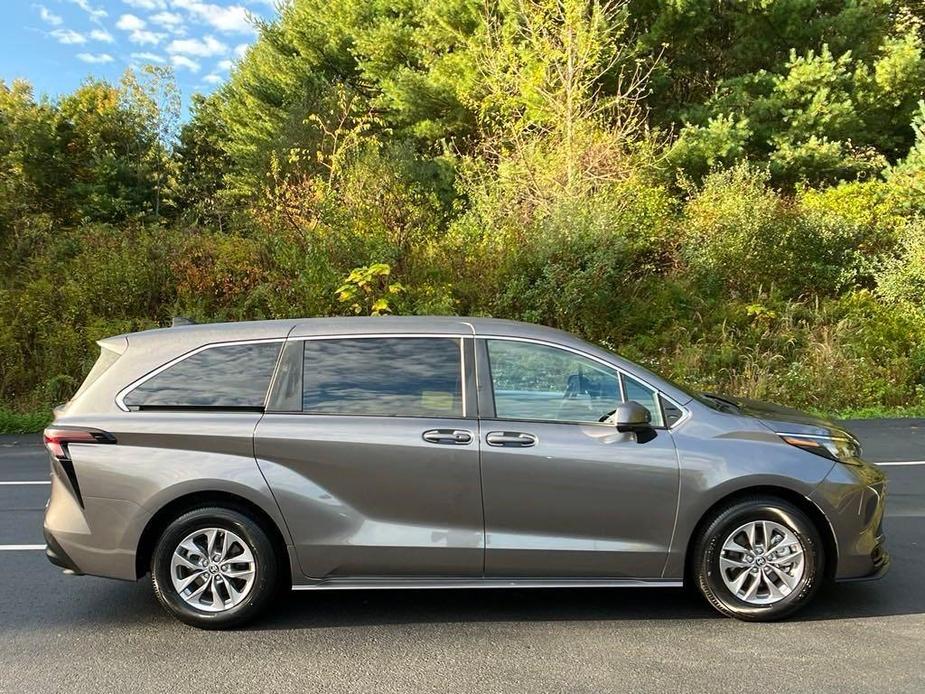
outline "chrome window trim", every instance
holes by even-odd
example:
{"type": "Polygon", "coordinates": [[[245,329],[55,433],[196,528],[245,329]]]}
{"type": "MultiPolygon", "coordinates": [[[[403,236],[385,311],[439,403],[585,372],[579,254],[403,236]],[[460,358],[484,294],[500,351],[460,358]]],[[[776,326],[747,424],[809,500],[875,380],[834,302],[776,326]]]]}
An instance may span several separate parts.
{"type": "MultiPolygon", "coordinates": [[[[456,332],[449,333],[415,332],[387,333],[347,333],[238,340],[209,343],[200,346],[169,361],[124,387],[116,396],[115,402],[123,412],[133,412],[124,403],[124,398],[136,388],[168,368],[204,350],[234,345],[317,340],[395,338],[444,338],[457,340],[460,353],[463,417],[450,417],[447,419],[470,419],[465,385],[466,369],[463,338],[502,340],[530,343],[570,352],[604,365],[620,374],[621,397],[625,403],[625,395],[622,376],[627,375],[670,402],[682,412],[682,416],[672,425],[663,424],[660,429],[673,430],[687,421],[691,415],[690,410],[645,380],[602,358],[576,348],[556,342],[535,338],[476,333],[474,329],[472,334],[456,332]]],[[[265,408],[278,368],[282,347],[263,403],[265,408]]],[[[598,422],[559,422],[580,425],[611,425],[598,422]]],[[[534,421],[556,423],[549,420],[529,420],[534,421]]],[[[495,421],[512,421],[500,419],[495,416],[495,421]]]]}
{"type": "MultiPolygon", "coordinates": [[[[197,354],[207,350],[222,347],[251,344],[272,343],[285,343],[287,338],[261,338],[246,340],[236,340],[221,342],[207,343],[172,359],[132,382],[117,393],[115,397],[115,402],[119,409],[125,412],[134,412],[124,402],[124,398],[137,388],[157,375],[171,367],[197,354]]],[[[266,407],[271,385],[278,367],[280,355],[278,353],[273,375],[264,398],[264,408],[266,407]]]]}
{"type": "MultiPolygon", "coordinates": [[[[621,397],[626,401],[623,380],[623,376],[629,376],[651,390],[657,395],[662,396],[680,410],[683,414],[671,427],[666,424],[654,428],[670,430],[677,428],[689,418],[691,414],[690,410],[645,380],[602,358],[576,348],[558,343],[535,338],[525,338],[512,336],[490,335],[477,334],[476,339],[497,340],[502,340],[531,343],[567,351],[599,363],[617,372],[620,376],[621,397]]],[[[550,420],[528,420],[555,423],[566,423],[582,425],[597,424],[610,425],[606,423],[594,422],[557,422],[550,420]]],[[[526,420],[503,420],[496,417],[497,421],[528,421],[526,420]]]]}

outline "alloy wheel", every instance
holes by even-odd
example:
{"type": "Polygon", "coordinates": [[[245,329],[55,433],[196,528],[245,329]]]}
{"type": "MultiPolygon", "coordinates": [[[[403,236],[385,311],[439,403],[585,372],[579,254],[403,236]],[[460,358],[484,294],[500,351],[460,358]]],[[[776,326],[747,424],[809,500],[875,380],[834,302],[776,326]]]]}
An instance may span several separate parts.
{"type": "Polygon", "coordinates": [[[719,559],[720,572],[725,585],[731,593],[744,602],[754,605],[770,605],[781,601],[793,592],[803,578],[805,567],[805,548],[795,533],[784,525],[773,521],[761,520],[747,523],[734,530],[723,543],[719,559]]]}
{"type": "Polygon", "coordinates": [[[170,575],[174,589],[187,604],[196,609],[208,612],[220,612],[231,609],[243,601],[254,586],[257,568],[252,550],[238,534],[224,528],[211,527],[197,530],[186,536],[175,549],[171,558],[170,575]]]}

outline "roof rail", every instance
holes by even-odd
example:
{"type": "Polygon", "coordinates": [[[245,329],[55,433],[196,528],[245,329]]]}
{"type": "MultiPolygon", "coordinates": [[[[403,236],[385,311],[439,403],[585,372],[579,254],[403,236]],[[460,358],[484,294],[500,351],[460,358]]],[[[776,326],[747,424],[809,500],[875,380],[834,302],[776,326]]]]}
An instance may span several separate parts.
{"type": "Polygon", "coordinates": [[[194,325],[199,324],[194,320],[187,317],[177,316],[172,318],[171,327],[176,327],[194,325]]]}

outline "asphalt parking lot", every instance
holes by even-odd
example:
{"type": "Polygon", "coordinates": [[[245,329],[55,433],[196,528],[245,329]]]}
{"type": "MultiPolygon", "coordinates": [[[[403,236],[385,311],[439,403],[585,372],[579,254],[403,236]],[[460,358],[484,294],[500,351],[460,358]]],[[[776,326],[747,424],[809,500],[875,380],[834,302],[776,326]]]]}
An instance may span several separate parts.
{"type": "Polygon", "coordinates": [[[925,692],[925,461],[925,420],[883,420],[853,424],[871,461],[885,461],[890,483],[886,531],[894,565],[888,576],[876,583],[838,585],[826,589],[814,605],[790,621],[776,624],[745,624],[716,616],[699,597],[681,590],[547,589],[537,590],[367,591],[293,595],[257,626],[238,632],[201,632],[171,620],[156,604],[146,580],[136,584],[64,575],[46,561],[42,548],[42,514],[48,491],[46,454],[37,437],[0,437],[0,692],[184,692],[236,694],[245,691],[304,692],[507,692],[714,691],[925,692]]]}

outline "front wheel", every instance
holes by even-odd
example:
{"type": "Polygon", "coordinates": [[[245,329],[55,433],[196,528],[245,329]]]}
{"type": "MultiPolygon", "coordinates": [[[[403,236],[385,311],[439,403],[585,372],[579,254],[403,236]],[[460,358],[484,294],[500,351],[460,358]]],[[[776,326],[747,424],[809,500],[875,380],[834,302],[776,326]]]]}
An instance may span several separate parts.
{"type": "Polygon", "coordinates": [[[272,597],[277,581],[277,563],[272,544],[262,527],[250,517],[236,510],[218,507],[191,510],[179,517],[164,530],[153,552],[151,570],[153,589],[158,600],[167,611],[185,623],[201,628],[216,629],[240,626],[258,615],[272,597]]]}
{"type": "Polygon", "coordinates": [[[819,533],[811,521],[800,509],[782,500],[771,498],[755,498],[732,504],[721,511],[708,523],[695,547],[693,576],[700,591],[717,610],[725,615],[748,621],[773,621],[789,616],[809,603],[817,590],[823,575],[824,557],[819,533]]]}

